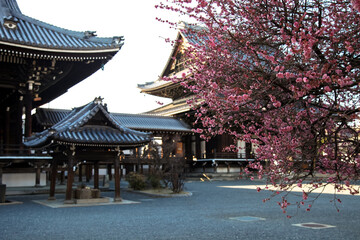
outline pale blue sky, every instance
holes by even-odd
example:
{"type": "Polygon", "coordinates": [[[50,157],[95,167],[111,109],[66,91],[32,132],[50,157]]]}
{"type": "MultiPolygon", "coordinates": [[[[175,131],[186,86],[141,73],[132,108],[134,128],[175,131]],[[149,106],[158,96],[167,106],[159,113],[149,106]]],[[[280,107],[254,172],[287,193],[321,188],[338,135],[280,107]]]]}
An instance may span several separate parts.
{"type": "Polygon", "coordinates": [[[154,18],[160,16],[178,21],[178,16],[153,8],[157,1],[153,0],[104,0],[100,1],[94,0],[18,0],[18,4],[23,14],[54,25],[71,30],[84,31],[88,30],[97,31],[98,37],[125,36],[125,45],[110,62],[105,65],[104,71],[100,70],[72,88],[68,92],[44,107],[59,108],[65,108],[69,109],[83,105],[91,101],[97,96],[101,96],[108,105],[109,110],[113,112],[138,113],[150,110],[160,106],[155,101],[169,102],[169,101],[142,94],[137,87],[138,84],[156,80],[161,73],[171,52],[171,46],[163,39],[169,37],[174,40],[177,30],[170,29],[168,25],[159,22],[154,18]]]}

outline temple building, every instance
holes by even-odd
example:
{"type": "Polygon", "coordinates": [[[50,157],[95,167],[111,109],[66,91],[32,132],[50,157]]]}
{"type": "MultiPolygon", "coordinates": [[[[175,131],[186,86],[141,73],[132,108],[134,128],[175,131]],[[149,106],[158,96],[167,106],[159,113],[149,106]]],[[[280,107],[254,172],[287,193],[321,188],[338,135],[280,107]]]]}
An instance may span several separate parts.
{"type": "Polygon", "coordinates": [[[21,145],[23,135],[31,136],[31,110],[48,102],[65,93],[68,89],[86,78],[102,67],[121,49],[123,42],[123,37],[101,38],[96,37],[96,33],[92,31],[79,32],[67,30],[40,21],[22,14],[15,0],[0,0],[0,77],[0,141],[1,151],[10,151],[10,146],[21,145]],[[25,112],[25,131],[22,127],[22,118],[25,112]]]}
{"type": "Polygon", "coordinates": [[[22,14],[16,0],[0,0],[0,186],[2,182],[3,167],[17,168],[22,168],[31,164],[39,167],[51,160],[51,157],[31,152],[22,144],[24,137],[32,136],[32,110],[47,103],[63,94],[71,87],[85,79],[104,66],[121,48],[124,42],[123,37],[98,38],[93,30],[81,32],[63,29],[22,14]]]}
{"type": "Polygon", "coordinates": [[[66,201],[72,204],[72,188],[74,180],[74,166],[82,166],[82,164],[91,162],[94,167],[94,189],[99,189],[99,165],[103,163],[113,163],[115,175],[115,193],[114,200],[117,201],[121,200],[120,193],[120,165],[122,150],[127,149],[132,149],[149,143],[152,139],[151,134],[132,130],[121,125],[107,110],[106,106],[102,102],[100,97],[80,108],[75,108],[61,120],[49,128],[37,133],[32,136],[25,139],[24,145],[34,150],[38,149],[46,152],[53,157],[50,191],[50,199],[54,198],[58,165],[66,164],[67,168],[67,180],[66,201]]]}
{"type": "MultiPolygon", "coordinates": [[[[159,78],[155,81],[137,85],[143,93],[172,99],[171,103],[150,111],[146,114],[154,114],[162,116],[170,116],[183,119],[191,126],[195,128],[202,126],[194,126],[195,119],[193,107],[203,100],[199,99],[195,99],[191,92],[187,91],[181,86],[179,82],[175,82],[163,80],[164,77],[176,77],[181,78],[189,74],[188,67],[188,62],[184,55],[184,49],[190,45],[203,44],[201,40],[195,33],[203,29],[197,26],[181,23],[173,49],[167,62],[159,78]],[[194,102],[192,107],[186,102],[191,99],[194,102]]],[[[233,137],[225,134],[213,137],[210,141],[206,141],[200,138],[200,134],[195,133],[188,135],[184,142],[184,155],[186,157],[190,172],[225,173],[231,173],[238,174],[248,161],[254,161],[254,152],[255,146],[241,141],[237,141],[238,152],[223,152],[224,148],[234,143],[233,137]]]]}
{"type": "MultiPolygon", "coordinates": [[[[111,113],[110,113],[113,119],[120,125],[129,129],[145,133],[149,133],[153,136],[152,141],[156,143],[160,155],[163,150],[162,147],[162,140],[171,138],[176,147],[173,151],[172,157],[184,158],[185,149],[185,140],[192,134],[191,127],[184,121],[182,119],[169,116],[164,116],[145,114],[112,113],[111,113]]],[[[48,129],[52,129],[53,127],[71,114],[72,110],[58,109],[38,108],[33,116],[33,130],[38,133],[48,129]]],[[[123,174],[134,171],[137,171],[145,173],[151,166],[151,160],[144,156],[144,150],[149,147],[145,145],[142,145],[135,148],[127,149],[123,151],[125,159],[122,162],[123,174]]],[[[100,168],[108,170],[102,174],[104,175],[108,174],[111,178],[111,169],[107,169],[104,165],[100,168]]]]}

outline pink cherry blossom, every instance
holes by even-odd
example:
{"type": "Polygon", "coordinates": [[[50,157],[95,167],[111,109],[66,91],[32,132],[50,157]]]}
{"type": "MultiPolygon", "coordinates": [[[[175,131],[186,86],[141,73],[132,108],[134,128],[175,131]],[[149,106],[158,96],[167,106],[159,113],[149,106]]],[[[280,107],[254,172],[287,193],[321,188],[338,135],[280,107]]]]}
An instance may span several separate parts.
{"type": "Polygon", "coordinates": [[[354,195],[360,194],[349,182],[360,178],[360,150],[358,143],[360,113],[360,68],[359,57],[360,41],[359,34],[360,0],[345,1],[333,0],[304,1],[288,0],[285,5],[281,1],[265,0],[245,0],[241,1],[229,0],[214,1],[194,0],[190,2],[183,0],[163,0],[157,8],[173,11],[197,23],[198,27],[188,27],[186,36],[193,36],[183,54],[188,60],[189,74],[183,75],[181,79],[172,78],[175,83],[180,83],[188,93],[192,93],[195,99],[201,99],[202,103],[197,105],[192,102],[192,109],[198,114],[190,114],[196,119],[197,129],[193,131],[207,139],[226,134],[232,136],[234,142],[229,143],[228,150],[237,151],[231,144],[235,145],[238,140],[246,141],[250,144],[256,140],[256,161],[249,163],[246,174],[253,174],[255,170],[259,178],[264,177],[269,184],[278,188],[273,194],[284,198],[278,204],[285,213],[290,203],[285,194],[296,186],[302,188],[302,196],[294,203],[310,212],[313,190],[324,187],[323,183],[334,184],[334,191],[345,190],[354,195]],[[303,181],[312,181],[308,190],[304,188],[303,181]],[[312,177],[319,174],[326,177],[320,179],[312,177]]]}

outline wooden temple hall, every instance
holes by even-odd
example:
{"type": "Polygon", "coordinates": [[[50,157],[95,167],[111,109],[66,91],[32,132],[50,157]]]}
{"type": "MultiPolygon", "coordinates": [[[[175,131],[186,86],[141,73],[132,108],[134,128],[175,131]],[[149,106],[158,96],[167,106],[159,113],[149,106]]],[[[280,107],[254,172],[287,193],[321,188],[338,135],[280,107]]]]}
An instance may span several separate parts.
{"type": "MultiPolygon", "coordinates": [[[[44,181],[42,172],[50,163],[54,180],[57,164],[62,161],[67,163],[69,173],[70,185],[72,174],[71,167],[85,156],[88,161],[92,161],[99,153],[106,151],[106,160],[110,159],[115,167],[115,178],[119,177],[118,167],[122,150],[126,148],[132,148],[149,142],[151,138],[148,134],[140,133],[121,126],[110,116],[99,101],[95,101],[85,107],[89,108],[87,113],[78,109],[62,122],[52,128],[33,137],[33,130],[32,111],[40,106],[49,102],[66,92],[69,88],[80,82],[104,66],[121,48],[124,41],[123,37],[98,38],[93,30],[81,32],[68,30],[45,23],[23,14],[15,0],[0,0],[0,197],[0,201],[4,201],[5,183],[9,186],[17,186],[18,182],[27,183],[32,179],[32,185],[41,185],[44,181]]],[[[120,198],[119,185],[117,185],[115,199],[120,198]]],[[[70,200],[69,190],[66,198],[70,200]]],[[[54,186],[50,195],[53,196],[54,186]]]]}
{"type": "MultiPolygon", "coordinates": [[[[162,77],[171,77],[175,76],[181,78],[184,76],[189,76],[189,61],[185,58],[184,51],[190,45],[194,46],[203,44],[203,42],[197,33],[204,30],[204,28],[183,22],[179,24],[179,29],[173,49],[165,66],[158,80],[138,85],[142,92],[148,94],[172,99],[171,103],[147,112],[149,114],[154,114],[164,116],[171,116],[176,118],[183,119],[192,127],[196,120],[194,107],[201,104],[202,100],[193,95],[190,91],[185,91],[179,82],[164,81],[162,77]],[[187,102],[188,100],[192,100],[192,107],[187,102]]],[[[201,139],[197,133],[187,137],[185,144],[187,146],[185,156],[189,167],[187,172],[194,173],[189,175],[196,175],[196,173],[205,173],[214,176],[224,174],[237,177],[247,163],[255,159],[256,145],[242,141],[234,141],[233,137],[227,134],[219,135],[214,137],[208,141],[201,139]],[[234,143],[238,147],[238,152],[225,152],[224,148],[234,143]]],[[[194,128],[201,127],[198,123],[194,128]]]]}

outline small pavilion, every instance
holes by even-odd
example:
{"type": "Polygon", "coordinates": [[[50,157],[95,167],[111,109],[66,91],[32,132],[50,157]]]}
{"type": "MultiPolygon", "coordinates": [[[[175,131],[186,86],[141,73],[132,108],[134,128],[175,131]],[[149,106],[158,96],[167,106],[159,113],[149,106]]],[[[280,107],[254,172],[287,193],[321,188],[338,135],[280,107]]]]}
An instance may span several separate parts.
{"type": "Polygon", "coordinates": [[[57,169],[59,164],[66,164],[68,173],[66,196],[65,203],[73,203],[72,194],[72,189],[74,178],[74,166],[85,161],[94,163],[94,188],[99,189],[99,162],[113,162],[115,173],[114,172],[115,190],[114,201],[121,201],[120,192],[120,166],[122,158],[122,150],[126,149],[130,149],[142,146],[150,142],[152,138],[152,134],[132,130],[120,124],[108,111],[100,97],[86,105],[78,108],[74,108],[69,114],[50,128],[25,139],[24,144],[28,147],[42,151],[47,151],[53,158],[51,165],[50,194],[49,199],[55,199],[55,188],[57,169]]]}

